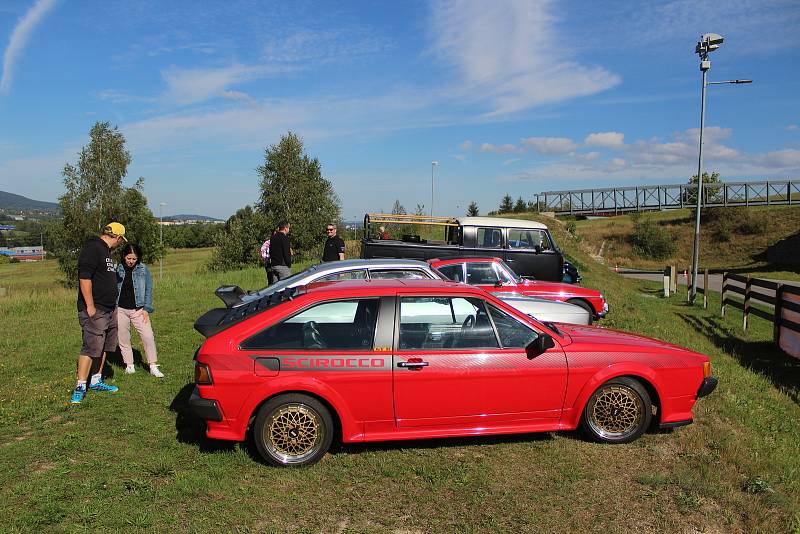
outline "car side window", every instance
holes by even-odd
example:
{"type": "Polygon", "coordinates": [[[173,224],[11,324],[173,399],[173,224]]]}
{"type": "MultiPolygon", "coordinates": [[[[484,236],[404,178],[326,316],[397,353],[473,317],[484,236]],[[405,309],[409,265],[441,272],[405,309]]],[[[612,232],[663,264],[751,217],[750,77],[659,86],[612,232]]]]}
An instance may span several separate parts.
{"type": "Polygon", "coordinates": [[[449,279],[458,282],[464,282],[463,269],[463,264],[451,264],[443,266],[436,268],[439,272],[449,279]]]}
{"type": "Polygon", "coordinates": [[[370,270],[370,279],[431,279],[431,276],[421,270],[413,269],[387,269],[383,270],[370,270]]]}
{"type": "Polygon", "coordinates": [[[378,299],[358,299],[354,300],[331,301],[318,304],[261,331],[242,342],[240,348],[246,350],[367,350],[372,351],[378,305],[378,299]]]}
{"type": "Polygon", "coordinates": [[[399,349],[404,350],[455,350],[465,348],[497,348],[499,344],[482,300],[475,298],[447,297],[414,297],[401,297],[400,306],[400,320],[399,349]]]}
{"type": "Polygon", "coordinates": [[[502,248],[502,234],[501,229],[488,227],[477,227],[477,241],[478,247],[485,248],[502,248]]]}
{"type": "Polygon", "coordinates": [[[366,270],[353,270],[355,271],[350,271],[338,273],[334,273],[315,279],[314,282],[340,281],[345,280],[357,280],[366,279],[366,270]]]}
{"type": "Polygon", "coordinates": [[[534,249],[538,247],[542,250],[548,250],[552,249],[547,233],[541,230],[531,229],[518,229],[512,228],[508,230],[508,247],[511,249],[534,249]]]}
{"type": "Polygon", "coordinates": [[[498,275],[494,268],[493,263],[489,262],[475,262],[466,264],[467,276],[467,283],[471,285],[493,285],[500,280],[498,275]]]}
{"type": "Polygon", "coordinates": [[[528,326],[522,323],[512,316],[490,304],[487,305],[489,309],[500,339],[500,342],[503,348],[524,348],[532,341],[538,337],[538,333],[528,326]]]}

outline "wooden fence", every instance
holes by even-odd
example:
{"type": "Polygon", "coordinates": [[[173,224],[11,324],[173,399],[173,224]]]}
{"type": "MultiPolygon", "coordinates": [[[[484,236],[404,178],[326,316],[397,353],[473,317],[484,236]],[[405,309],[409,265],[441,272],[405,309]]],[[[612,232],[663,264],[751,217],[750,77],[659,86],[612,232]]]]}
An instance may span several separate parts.
{"type": "Polygon", "coordinates": [[[724,273],[722,283],[721,316],[725,317],[726,307],[730,306],[742,310],[743,314],[742,328],[747,330],[750,314],[773,323],[773,338],[776,344],[792,356],[800,358],[800,286],[782,284],[766,280],[739,275],[724,273]],[[772,312],[753,306],[754,302],[761,305],[772,306],[772,312]],[[734,294],[740,296],[742,300],[733,297],[734,294]],[[738,282],[744,286],[738,285],[730,282],[738,282]],[[754,290],[759,288],[768,292],[754,290]]]}

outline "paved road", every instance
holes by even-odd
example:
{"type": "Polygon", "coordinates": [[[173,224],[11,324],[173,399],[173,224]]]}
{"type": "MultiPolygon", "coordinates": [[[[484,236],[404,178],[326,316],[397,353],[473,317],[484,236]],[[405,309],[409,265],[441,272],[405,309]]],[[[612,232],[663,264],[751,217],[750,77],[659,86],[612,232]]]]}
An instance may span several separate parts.
{"type": "MultiPolygon", "coordinates": [[[[662,282],[663,278],[663,274],[654,274],[642,273],[631,270],[619,271],[620,275],[632,278],[662,282]]],[[[722,274],[709,274],[709,289],[717,292],[721,292],[722,284],[722,274]]],[[[800,286],[800,282],[791,280],[766,279],[771,281],[783,284],[787,284],[800,286]]],[[[679,285],[687,285],[687,281],[683,273],[679,273],[677,280],[679,285]]],[[[704,278],[701,272],[698,276],[697,286],[704,289],[704,278]]],[[[739,285],[744,287],[743,283],[731,281],[732,284],[739,285]]],[[[752,289],[761,291],[761,288],[754,288],[752,289]]]]}

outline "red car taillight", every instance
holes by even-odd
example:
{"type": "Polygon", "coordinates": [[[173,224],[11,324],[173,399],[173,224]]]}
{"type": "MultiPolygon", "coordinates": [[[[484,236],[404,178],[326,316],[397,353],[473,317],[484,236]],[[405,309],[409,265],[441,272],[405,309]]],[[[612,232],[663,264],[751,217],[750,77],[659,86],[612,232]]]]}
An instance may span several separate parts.
{"type": "Polygon", "coordinates": [[[212,380],[210,370],[206,364],[196,363],[195,368],[195,383],[199,385],[212,385],[212,380]]]}

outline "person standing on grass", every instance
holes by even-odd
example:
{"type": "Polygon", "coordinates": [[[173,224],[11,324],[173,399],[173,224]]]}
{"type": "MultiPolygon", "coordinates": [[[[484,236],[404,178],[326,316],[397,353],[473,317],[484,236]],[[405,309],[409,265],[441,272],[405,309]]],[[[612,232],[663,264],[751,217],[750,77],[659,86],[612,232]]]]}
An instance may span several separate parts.
{"type": "Polygon", "coordinates": [[[129,243],[122,250],[122,263],[117,266],[117,276],[118,298],[116,317],[118,328],[118,341],[121,354],[126,367],[125,371],[128,375],[135,373],[135,369],[131,341],[131,324],[136,329],[142,342],[145,356],[145,363],[149,365],[149,373],[158,378],[164,377],[157,362],[157,352],[150,318],[150,314],[154,311],[152,304],[152,290],[153,286],[151,273],[147,266],[141,262],[141,250],[138,245],[129,243]]]}
{"type": "Polygon", "coordinates": [[[291,275],[291,265],[292,259],[291,244],[288,235],[290,228],[290,224],[285,221],[281,221],[278,226],[278,230],[271,236],[269,251],[271,266],[277,280],[283,280],[291,275]]]}
{"type": "Polygon", "coordinates": [[[267,284],[272,285],[275,280],[275,276],[273,272],[271,267],[270,254],[270,246],[272,237],[277,231],[277,227],[262,245],[260,249],[260,255],[265,268],[267,279],[267,284]]]}
{"type": "Polygon", "coordinates": [[[327,238],[324,245],[324,250],[322,260],[324,262],[336,261],[345,259],[345,243],[341,238],[337,236],[337,228],[333,223],[329,223],[326,228],[327,238]]]}
{"type": "Polygon", "coordinates": [[[87,392],[87,380],[89,380],[88,389],[95,391],[117,392],[118,388],[102,381],[102,372],[107,352],[116,350],[117,342],[117,323],[115,310],[117,301],[117,286],[116,273],[111,251],[125,241],[125,227],[117,222],[112,222],[105,226],[101,236],[89,238],[81,250],[78,259],[78,278],[79,285],[77,302],[78,318],[82,331],[82,345],[77,362],[77,383],[69,401],[74,404],[81,403],[87,392]]]}

